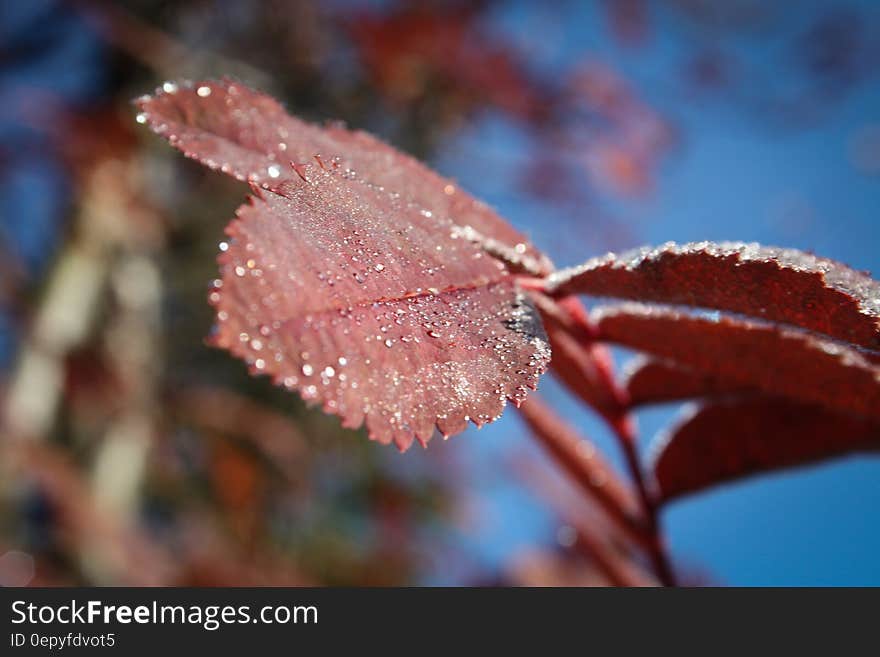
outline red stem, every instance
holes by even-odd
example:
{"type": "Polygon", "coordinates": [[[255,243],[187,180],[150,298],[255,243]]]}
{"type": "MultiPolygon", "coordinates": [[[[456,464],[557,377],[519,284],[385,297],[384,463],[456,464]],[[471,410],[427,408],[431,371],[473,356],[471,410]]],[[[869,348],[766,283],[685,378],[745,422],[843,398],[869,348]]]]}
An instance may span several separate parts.
{"type": "MultiPolygon", "coordinates": [[[[627,392],[619,386],[613,372],[611,358],[596,358],[596,366],[600,381],[607,387],[617,401],[618,408],[617,412],[604,414],[604,418],[611,428],[617,438],[625,457],[630,474],[636,487],[644,514],[648,536],[648,551],[656,575],[664,585],[673,586],[677,583],[666,549],[659,517],[657,500],[645,480],[637,450],[637,436],[634,422],[630,410],[630,401],[627,392]]],[[[584,307],[576,297],[571,296],[556,300],[560,307],[564,309],[574,323],[577,337],[589,347],[595,348],[596,344],[594,340],[596,332],[584,307]]]]}
{"type": "Polygon", "coordinates": [[[656,500],[645,479],[637,452],[637,439],[634,423],[631,416],[628,412],[613,418],[608,418],[609,423],[618,439],[623,450],[630,474],[636,486],[644,512],[649,540],[648,550],[655,573],[660,581],[667,586],[675,586],[676,582],[674,573],[668,557],[662,532],[656,500]]]}
{"type": "Polygon", "coordinates": [[[625,536],[643,548],[650,549],[645,530],[646,524],[642,518],[639,501],[626,485],[617,479],[612,470],[596,452],[586,457],[583,447],[592,444],[560,419],[537,395],[533,395],[518,410],[539,443],[590,497],[594,499],[625,536]]]}

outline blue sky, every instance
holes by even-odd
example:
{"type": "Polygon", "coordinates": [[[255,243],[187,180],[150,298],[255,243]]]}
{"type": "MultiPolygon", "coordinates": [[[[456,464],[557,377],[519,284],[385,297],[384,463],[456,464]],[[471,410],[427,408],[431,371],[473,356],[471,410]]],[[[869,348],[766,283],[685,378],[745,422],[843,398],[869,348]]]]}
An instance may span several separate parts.
{"type": "MultiPolygon", "coordinates": [[[[732,106],[720,98],[699,99],[681,92],[677,72],[683,47],[683,28],[667,13],[652,11],[657,31],[643,48],[625,49],[614,42],[590,3],[571,3],[554,14],[521,2],[496,16],[496,29],[506,30],[531,49],[537,64],[550,72],[587,52],[622,70],[636,91],[675,122],[683,136],[682,144],[663,162],[654,194],[639,202],[613,202],[616,213],[634,226],[639,243],[704,240],[744,240],[801,248],[844,261],[856,268],[880,272],[880,221],[880,178],[860,172],[851,164],[850,144],[857,132],[880,122],[880,83],[871,79],[837,101],[818,122],[803,130],[769,124],[745,106],[732,106]]],[[[739,585],[880,585],[880,504],[880,459],[856,457],[748,480],[674,503],[663,515],[673,553],[683,566],[708,571],[717,582],[739,585]]],[[[461,438],[462,460],[470,463],[467,487],[490,500],[481,506],[484,519],[466,531],[465,542],[486,563],[497,563],[536,540],[553,541],[554,525],[535,498],[500,465],[508,451],[522,449],[541,457],[529,444],[513,412],[497,424],[461,438]]],[[[595,253],[554,252],[559,227],[541,219],[540,212],[512,193],[503,163],[522,157],[525,141],[515,127],[488,118],[469,129],[443,152],[436,165],[477,195],[487,199],[564,265],[595,253]]],[[[541,389],[575,425],[580,426],[619,462],[605,429],[550,381],[541,389]]],[[[798,82],[773,78],[776,72],[761,67],[762,58],[772,62],[781,48],[776,41],[746,40],[741,52],[771,91],[798,82]]],[[[645,443],[674,417],[675,408],[658,408],[639,414],[640,425],[645,443]]],[[[828,3],[810,3],[789,7],[779,29],[796,31],[828,3]]],[[[866,10],[876,29],[879,6],[855,2],[866,10]]]]}

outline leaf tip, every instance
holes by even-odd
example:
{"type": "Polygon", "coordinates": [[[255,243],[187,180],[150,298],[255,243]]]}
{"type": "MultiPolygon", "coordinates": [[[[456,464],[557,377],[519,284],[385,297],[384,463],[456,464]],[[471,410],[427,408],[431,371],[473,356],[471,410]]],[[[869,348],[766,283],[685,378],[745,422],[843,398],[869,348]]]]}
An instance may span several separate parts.
{"type": "Polygon", "coordinates": [[[293,170],[298,176],[301,180],[307,183],[310,182],[306,175],[308,169],[308,165],[292,161],[291,160],[290,165],[293,170]]]}

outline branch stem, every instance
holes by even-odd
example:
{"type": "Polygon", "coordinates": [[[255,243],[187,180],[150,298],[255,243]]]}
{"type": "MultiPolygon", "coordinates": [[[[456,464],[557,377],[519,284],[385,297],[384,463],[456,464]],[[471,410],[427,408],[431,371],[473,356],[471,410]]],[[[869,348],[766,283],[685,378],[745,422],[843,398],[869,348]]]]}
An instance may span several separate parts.
{"type": "Polygon", "coordinates": [[[647,547],[654,571],[660,581],[666,586],[676,586],[676,579],[665,546],[656,500],[645,479],[637,452],[637,439],[634,421],[629,413],[624,413],[615,418],[609,418],[608,420],[622,448],[630,475],[636,487],[644,513],[649,542],[647,547]]]}
{"type": "MultiPolygon", "coordinates": [[[[616,400],[617,410],[602,415],[616,436],[623,452],[630,475],[637,490],[645,519],[648,542],[647,549],[656,575],[663,585],[674,586],[677,582],[667,553],[658,511],[657,501],[645,478],[637,451],[637,435],[636,426],[631,414],[631,405],[628,393],[618,383],[614,375],[612,362],[610,358],[596,358],[597,373],[600,381],[616,400]]],[[[556,300],[569,316],[575,329],[573,333],[587,346],[595,346],[596,330],[592,323],[586,310],[577,297],[570,296],[556,300]]]]}

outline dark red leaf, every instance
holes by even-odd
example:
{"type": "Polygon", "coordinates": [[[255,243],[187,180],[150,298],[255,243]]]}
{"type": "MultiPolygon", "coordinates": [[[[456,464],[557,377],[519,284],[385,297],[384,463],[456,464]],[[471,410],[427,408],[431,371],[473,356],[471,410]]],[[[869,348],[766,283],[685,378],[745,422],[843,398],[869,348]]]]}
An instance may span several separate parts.
{"type": "Polygon", "coordinates": [[[213,169],[218,169],[241,180],[257,183],[268,189],[277,189],[296,175],[288,163],[314,162],[315,155],[328,165],[335,161],[344,169],[351,169],[360,178],[417,203],[428,216],[414,216],[413,221],[430,227],[432,214],[451,220],[463,238],[479,243],[484,249],[516,268],[538,274],[548,273],[553,265],[517,231],[489,207],[461,190],[454,182],[437,174],[415,159],[402,153],[364,132],[348,130],[337,124],[319,127],[290,116],[278,102],[237,82],[222,80],[186,84],[166,83],[152,96],[141,97],[136,103],[141,112],[139,118],[186,155],[213,169]]]}
{"type": "MultiPolygon", "coordinates": [[[[669,402],[708,396],[715,396],[743,391],[748,388],[710,375],[692,371],[670,362],[646,357],[638,357],[629,363],[624,374],[624,384],[628,394],[630,403],[635,406],[669,402]]],[[[554,347],[554,363],[556,351],[554,347]]]]}
{"type": "Polygon", "coordinates": [[[440,216],[426,217],[419,207],[332,168],[302,164],[297,177],[249,200],[226,230],[230,238],[219,258],[222,278],[210,296],[217,309],[218,325],[212,342],[247,360],[254,372],[271,375],[276,383],[299,390],[303,397],[342,417],[345,426],[356,427],[364,421],[372,438],[407,448],[415,437],[426,443],[436,427],[447,436],[464,430],[468,419],[479,425],[499,417],[506,400],[522,401],[549,361],[549,349],[537,313],[503,265],[466,240],[457,238],[452,222],[440,216]]]}
{"type": "Polygon", "coordinates": [[[646,248],[620,255],[611,254],[591,260],[581,266],[557,272],[550,277],[550,289],[555,295],[587,294],[719,309],[798,326],[871,349],[880,349],[880,283],[839,263],[794,250],[739,243],[704,243],[679,245],[670,243],[658,248],[646,248]]]}
{"type": "Polygon", "coordinates": [[[872,422],[832,411],[821,407],[775,398],[760,397],[732,399],[694,407],[665,437],[661,437],[654,448],[654,473],[664,501],[711,486],[761,472],[808,463],[853,452],[880,449],[880,426],[872,422]]]}
{"type": "Polygon", "coordinates": [[[719,378],[731,385],[754,387],[774,394],[880,419],[880,368],[854,349],[815,337],[802,331],[781,329],[756,322],[723,318],[717,321],[687,315],[674,310],[633,304],[625,304],[593,311],[601,339],[617,343],[673,361],[693,370],[719,378]]]}

